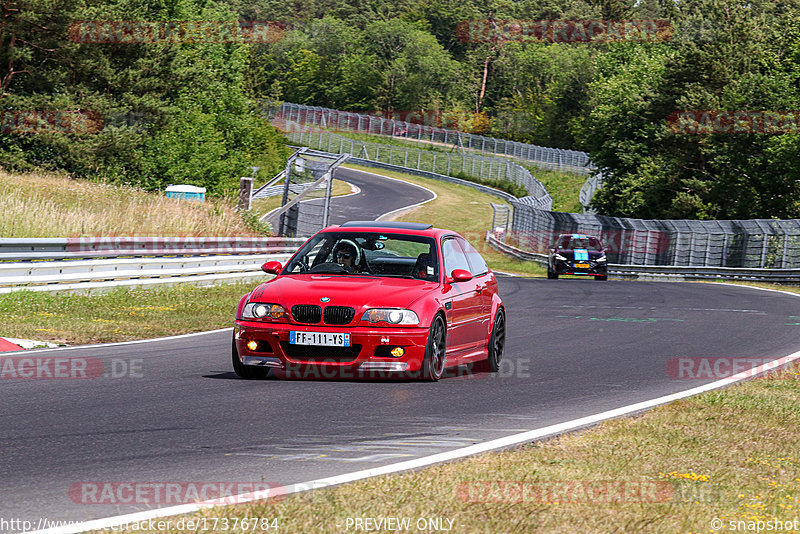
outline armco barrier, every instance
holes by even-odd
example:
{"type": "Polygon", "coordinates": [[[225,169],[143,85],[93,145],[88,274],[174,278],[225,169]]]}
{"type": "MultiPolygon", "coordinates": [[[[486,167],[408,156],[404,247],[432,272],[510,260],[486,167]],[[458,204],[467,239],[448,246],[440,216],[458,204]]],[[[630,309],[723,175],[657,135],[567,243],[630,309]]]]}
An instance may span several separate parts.
{"type": "Polygon", "coordinates": [[[0,239],[0,258],[7,260],[0,263],[0,294],[20,290],[41,291],[89,291],[106,289],[117,286],[159,286],[183,283],[197,283],[210,284],[215,282],[260,279],[266,276],[260,268],[263,263],[271,260],[286,261],[304,239],[262,238],[167,238],[163,237],[145,238],[92,237],[76,238],[0,239]]]}
{"type": "Polygon", "coordinates": [[[304,240],[300,239],[273,237],[155,237],[127,236],[95,237],[84,237],[52,238],[0,238],[0,260],[26,261],[43,260],[68,260],[94,258],[109,258],[135,256],[183,256],[206,255],[247,254],[274,254],[296,249],[304,240]]]}

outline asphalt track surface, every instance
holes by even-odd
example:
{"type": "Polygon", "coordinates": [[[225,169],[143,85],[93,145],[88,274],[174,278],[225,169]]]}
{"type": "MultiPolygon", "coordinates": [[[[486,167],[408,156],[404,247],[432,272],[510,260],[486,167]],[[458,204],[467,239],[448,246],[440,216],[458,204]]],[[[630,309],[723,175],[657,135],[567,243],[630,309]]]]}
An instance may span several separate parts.
{"type": "Polygon", "coordinates": [[[508,337],[505,359],[500,373],[446,378],[436,383],[392,381],[239,380],[230,369],[230,331],[152,342],[25,353],[30,356],[63,355],[102,359],[107,372],[115,362],[135,363],[136,373],[91,380],[0,379],[3,400],[0,414],[0,518],[84,520],[166,506],[162,504],[85,504],[70,498],[70,489],[83,482],[203,482],[208,481],[297,483],[411,459],[565,421],[695,387],[711,380],[677,380],[666,373],[669,359],[688,356],[778,358],[796,351],[800,342],[800,298],[750,288],[708,284],[502,278],[498,282],[508,310],[508,337]]]}
{"type": "MultiPolygon", "coordinates": [[[[340,224],[353,220],[375,220],[386,213],[432,199],[434,195],[431,191],[409,183],[379,177],[371,173],[340,167],[335,172],[336,179],[346,181],[360,188],[360,193],[332,198],[329,224],[340,224]]],[[[313,227],[318,221],[324,202],[323,197],[300,202],[313,205],[311,209],[301,210],[300,221],[301,228],[313,227]]]]}

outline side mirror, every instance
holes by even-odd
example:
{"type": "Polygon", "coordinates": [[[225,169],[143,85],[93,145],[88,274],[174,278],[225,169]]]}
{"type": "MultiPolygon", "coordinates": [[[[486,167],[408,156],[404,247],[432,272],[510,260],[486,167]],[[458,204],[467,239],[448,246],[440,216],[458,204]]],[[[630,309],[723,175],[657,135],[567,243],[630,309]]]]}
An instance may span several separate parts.
{"type": "Polygon", "coordinates": [[[270,261],[263,264],[261,268],[265,273],[278,275],[282,269],[282,264],[278,261],[270,261]]]}
{"type": "Polygon", "coordinates": [[[451,276],[448,280],[449,283],[456,282],[465,282],[469,281],[473,278],[472,274],[468,271],[463,269],[456,269],[452,271],[451,276]]]}

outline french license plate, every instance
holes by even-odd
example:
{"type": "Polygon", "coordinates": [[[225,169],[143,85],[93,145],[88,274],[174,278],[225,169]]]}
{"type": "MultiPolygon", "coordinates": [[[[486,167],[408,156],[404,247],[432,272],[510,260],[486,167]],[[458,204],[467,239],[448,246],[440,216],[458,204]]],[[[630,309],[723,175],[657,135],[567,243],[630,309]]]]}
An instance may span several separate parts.
{"type": "Polygon", "coordinates": [[[290,331],[290,344],[305,345],[331,346],[346,347],[350,347],[350,333],[317,332],[295,331],[290,331]]]}
{"type": "Polygon", "coordinates": [[[587,263],[575,263],[575,268],[588,268],[591,266],[587,263]]]}

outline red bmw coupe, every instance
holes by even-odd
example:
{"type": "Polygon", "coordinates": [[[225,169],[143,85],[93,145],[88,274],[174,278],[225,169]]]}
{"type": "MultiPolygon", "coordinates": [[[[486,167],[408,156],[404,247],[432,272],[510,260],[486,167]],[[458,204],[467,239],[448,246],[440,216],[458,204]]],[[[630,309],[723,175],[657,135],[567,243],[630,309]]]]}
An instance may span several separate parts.
{"type": "Polygon", "coordinates": [[[243,297],[238,305],[232,345],[232,364],[237,375],[243,378],[264,378],[271,369],[279,376],[345,377],[402,375],[436,382],[448,367],[469,364],[475,370],[497,372],[505,345],[505,312],[495,277],[479,253],[459,234],[420,223],[354,221],[324,229],[309,239],[284,266],[275,261],[265,263],[261,269],[276,276],[243,297]]]}

